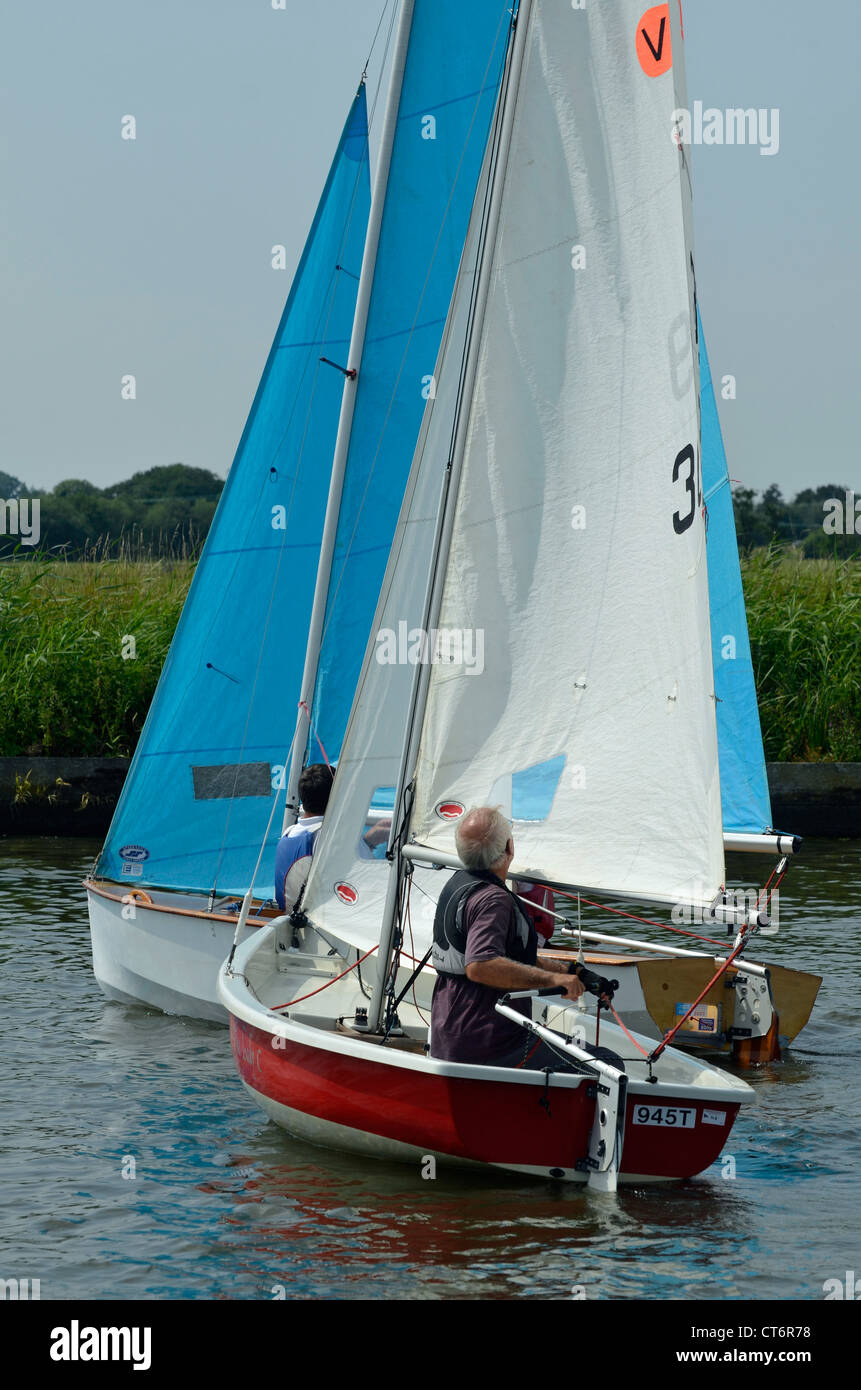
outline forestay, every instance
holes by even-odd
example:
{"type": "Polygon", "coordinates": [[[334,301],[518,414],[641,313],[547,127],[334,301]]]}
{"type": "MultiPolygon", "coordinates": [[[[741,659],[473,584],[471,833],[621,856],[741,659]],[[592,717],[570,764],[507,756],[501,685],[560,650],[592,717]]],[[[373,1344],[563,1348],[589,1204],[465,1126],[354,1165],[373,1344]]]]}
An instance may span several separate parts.
{"type": "MultiPolygon", "coordinates": [[[[298,691],[344,378],[319,358],[342,361],[349,342],[370,202],[366,100],[363,86],[355,98],[266,366],[195,575],[97,870],[103,877],[188,890],[242,892],[248,887],[269,817],[293,721],[289,692],[298,691]]],[[[258,877],[258,890],[271,892],[276,825],[258,877]]],[[[345,724],[350,696],[344,695],[339,717],[345,724]]]]}
{"type": "Polygon", "coordinates": [[[512,778],[556,759],[561,773],[545,819],[517,825],[516,865],[539,878],[668,901],[711,902],[724,877],[702,490],[689,177],[683,149],[672,139],[673,113],[685,104],[678,7],[643,8],[630,0],[575,11],[565,3],[533,4],[489,299],[438,628],[483,636],[483,672],[459,664],[433,666],[421,742],[412,829],[421,843],[451,852],[453,808],[504,800],[512,778]]]}

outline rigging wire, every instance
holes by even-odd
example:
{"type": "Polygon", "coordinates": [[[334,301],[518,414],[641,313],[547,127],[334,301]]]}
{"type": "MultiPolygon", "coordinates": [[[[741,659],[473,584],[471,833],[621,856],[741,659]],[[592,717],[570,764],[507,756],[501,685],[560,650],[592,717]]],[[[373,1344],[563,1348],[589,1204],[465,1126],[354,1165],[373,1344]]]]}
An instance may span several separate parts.
{"type": "MultiPolygon", "coordinates": [[[[385,0],[371,45],[364,66],[362,77],[363,82],[367,80],[367,75],[377,41],[385,19],[386,12],[391,4],[392,8],[392,15],[390,19],[388,39],[390,40],[395,18],[396,0],[385,0]]],[[[383,68],[387,59],[389,46],[387,41],[383,57],[383,68]]]]}

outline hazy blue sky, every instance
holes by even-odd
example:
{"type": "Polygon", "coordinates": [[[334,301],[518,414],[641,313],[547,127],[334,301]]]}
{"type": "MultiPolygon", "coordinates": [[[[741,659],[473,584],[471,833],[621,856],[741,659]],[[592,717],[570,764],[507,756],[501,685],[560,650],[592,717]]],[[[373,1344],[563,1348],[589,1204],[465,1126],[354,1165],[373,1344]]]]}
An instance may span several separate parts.
{"type": "MultiPolygon", "coordinates": [[[[286,244],[291,270],[298,259],[384,0],[288,0],[287,11],[274,11],[269,0],[87,0],[77,4],[6,0],[2,35],[0,337],[0,468],[46,489],[65,477],[83,477],[104,486],[145,468],[177,460],[226,474],[291,280],[270,268],[271,245],[286,244]],[[137,119],[137,141],[120,139],[120,119],[131,112],[137,119]],[[139,398],[122,402],[119,379],[134,372],[139,398]]],[[[714,375],[736,375],[739,398],[720,405],[732,476],[758,489],[776,480],[790,493],[817,482],[861,483],[857,445],[859,273],[859,59],[861,16],[859,0],[719,0],[685,0],[689,98],[711,107],[779,108],[780,152],[771,158],[748,146],[694,148],[697,279],[714,375]]]]}

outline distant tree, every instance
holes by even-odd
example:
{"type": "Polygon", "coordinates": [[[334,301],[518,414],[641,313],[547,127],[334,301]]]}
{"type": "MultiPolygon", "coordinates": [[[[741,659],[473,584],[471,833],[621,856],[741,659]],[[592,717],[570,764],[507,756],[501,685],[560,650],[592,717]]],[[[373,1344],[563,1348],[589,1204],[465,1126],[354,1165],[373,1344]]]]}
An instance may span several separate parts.
{"type": "Polygon", "coordinates": [[[763,492],[759,502],[753,489],[737,487],[733,494],[737,536],[740,549],[747,550],[776,542],[798,546],[806,556],[832,556],[861,558],[861,546],[854,535],[828,535],[823,531],[824,503],[832,498],[842,501],[849,489],[843,484],[825,484],[802,490],[791,501],[786,501],[779,486],[773,483],[763,492]]]}
{"type": "MultiPolygon", "coordinates": [[[[51,491],[41,491],[41,536],[39,552],[43,557],[63,553],[74,559],[93,554],[95,547],[100,555],[126,553],[164,556],[195,555],[207,535],[224,482],[209,470],[176,463],[142,471],[125,481],[103,489],[84,479],[65,479],[51,491]]],[[[18,480],[0,472],[0,484],[7,485],[6,499],[27,494],[18,480]]],[[[17,538],[0,537],[0,556],[16,551],[17,538]]]]}
{"type": "Polygon", "coordinates": [[[767,544],[769,537],[762,518],[758,511],[755,500],[756,494],[752,488],[737,487],[732,493],[738,544],[744,550],[767,544]]]}
{"type": "Polygon", "coordinates": [[[189,467],[180,463],[155,467],[134,475],[129,479],[105,490],[113,496],[155,501],[170,498],[202,498],[217,501],[224,484],[223,480],[209,470],[189,467]]]}
{"type": "Polygon", "coordinates": [[[0,498],[7,500],[18,498],[27,495],[27,491],[23,483],[15,477],[0,470],[0,498]]]}
{"type": "Polygon", "coordinates": [[[790,511],[783,497],[780,487],[776,484],[771,484],[763,493],[759,509],[769,540],[791,540],[792,532],[790,511]]]}

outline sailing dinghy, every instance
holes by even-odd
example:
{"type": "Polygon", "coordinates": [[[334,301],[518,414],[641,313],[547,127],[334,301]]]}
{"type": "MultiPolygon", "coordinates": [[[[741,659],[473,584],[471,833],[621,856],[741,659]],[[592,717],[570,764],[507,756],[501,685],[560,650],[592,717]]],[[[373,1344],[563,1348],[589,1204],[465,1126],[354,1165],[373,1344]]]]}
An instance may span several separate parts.
{"type": "MultiPolygon", "coordinates": [[[[215,973],[232,940],[242,894],[253,873],[252,922],[272,920],[272,864],[277,836],[297,816],[298,778],[307,757],[337,755],[376,597],[421,419],[420,400],[435,388],[432,366],[462,244],[504,52],[508,7],[494,0],[474,4],[467,36],[453,0],[417,0],[403,17],[401,58],[394,68],[369,235],[364,88],[354,107],[219,509],[105,848],[87,886],[96,975],[106,994],[226,1022],[215,992],[215,973]],[[291,757],[284,752],[291,721],[278,692],[298,688],[304,636],[313,612],[311,575],[319,557],[317,585],[327,597],[307,652],[291,757]],[[281,534],[272,538],[278,488],[290,488],[281,534]],[[267,640],[287,608],[292,640],[267,640]],[[342,385],[335,357],[358,368],[342,385]],[[289,769],[285,814],[276,803],[289,769]],[[259,836],[271,827],[255,868],[259,836]],[[275,569],[261,579],[260,556],[275,569]]],[[[700,325],[703,485],[708,515],[709,581],[725,845],[750,852],[794,853],[798,840],[773,834],[727,472],[705,344],[700,325]],[[727,659],[726,634],[735,634],[731,660],[727,659]]],[[[678,1039],[683,1046],[766,1061],[806,1023],[820,980],[803,972],[772,969],[763,998],[764,967],[753,964],[755,1009],[735,1011],[748,986],[734,965],[727,974],[737,991],[715,985],[678,1039]]],[[[660,1036],[713,973],[714,955],[634,941],[635,954],[587,957],[619,976],[618,1011],[643,1031],[660,1036]]],[[[534,818],[535,799],[553,798],[553,763],[496,789],[513,818],[534,818]]],[[[593,944],[626,948],[619,936],[597,933],[593,944]]]]}
{"type": "Polygon", "coordinates": [[[241,900],[252,880],[251,923],[271,920],[276,840],[298,814],[298,781],[313,727],[316,758],[338,756],[443,330],[495,102],[507,37],[508,5],[501,0],[472,0],[469,31],[464,34],[459,0],[417,3],[392,67],[371,205],[365,81],[353,104],[302,259],[110,829],[87,888],[95,975],[107,996],[227,1023],[216,997],[216,974],[233,941],[241,900]]]}
{"type": "MultiPolygon", "coordinates": [[[[700,425],[689,179],[685,153],[670,140],[671,113],[684,105],[679,16],[675,6],[658,7],[660,64],[650,63],[640,37],[642,0],[619,0],[578,11],[560,0],[521,0],[511,34],[502,87],[438,363],[329,803],[300,908],[239,944],[218,975],[240,1075],[256,1102],[288,1131],[328,1145],[384,1157],[489,1165],[611,1189],[618,1183],[690,1178],[716,1159],[751,1088],[700,1060],[540,994],[531,1020],[513,1012],[505,996],[495,1006],[552,1045],[575,1070],[540,1073],[435,1061],[416,980],[403,981],[404,962],[422,964],[439,891],[454,866],[452,827],[468,806],[500,803],[513,779],[552,770],[556,784],[544,818],[516,825],[513,876],[550,885],[717,911],[725,875],[700,460],[700,425]],[[368,860],[359,847],[373,807],[394,787],[394,812],[386,860],[368,860]],[[386,664],[381,645],[405,626],[420,653],[413,662],[386,664]],[[463,660],[466,635],[483,633],[482,671],[463,660]],[[582,1045],[600,1040],[623,1066],[598,1061],[582,1045]]],[[[737,946],[753,924],[742,917],[737,946]]]]}

